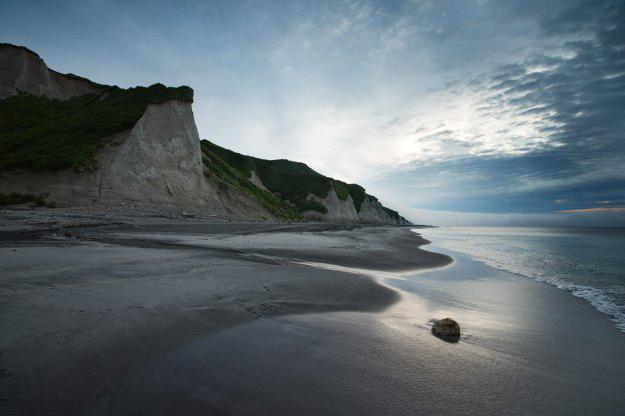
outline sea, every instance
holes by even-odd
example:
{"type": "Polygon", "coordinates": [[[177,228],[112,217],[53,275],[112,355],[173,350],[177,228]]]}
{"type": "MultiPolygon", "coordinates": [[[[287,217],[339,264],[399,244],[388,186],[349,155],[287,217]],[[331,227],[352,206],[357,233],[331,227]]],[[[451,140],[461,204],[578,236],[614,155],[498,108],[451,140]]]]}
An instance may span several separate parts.
{"type": "Polygon", "coordinates": [[[589,302],[592,306],[609,317],[620,331],[625,332],[625,228],[526,227],[439,227],[414,230],[431,241],[433,246],[467,254],[473,258],[490,266],[555,286],[589,302]]]}

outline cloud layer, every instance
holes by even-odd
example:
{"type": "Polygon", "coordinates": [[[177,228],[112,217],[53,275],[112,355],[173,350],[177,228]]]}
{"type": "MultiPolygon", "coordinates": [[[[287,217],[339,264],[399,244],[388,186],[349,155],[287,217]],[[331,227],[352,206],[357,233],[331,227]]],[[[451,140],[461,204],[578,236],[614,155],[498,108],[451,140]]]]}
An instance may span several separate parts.
{"type": "Polygon", "coordinates": [[[625,206],[625,144],[623,137],[625,121],[625,6],[623,2],[595,1],[563,6],[554,16],[536,20],[541,34],[532,52],[517,62],[505,64],[444,92],[452,108],[450,115],[457,114],[453,107],[469,98],[468,114],[471,121],[457,127],[443,117],[436,129],[431,125],[432,117],[427,117],[413,132],[421,143],[431,143],[431,157],[416,158],[406,167],[378,181],[377,186],[398,193],[403,189],[413,198],[412,204],[420,207],[456,211],[495,212],[623,212],[618,206],[625,206]],[[592,209],[595,205],[607,205],[615,206],[592,209]]]}
{"type": "Polygon", "coordinates": [[[420,215],[465,222],[476,215],[500,223],[504,215],[516,213],[541,223],[545,217],[562,224],[578,214],[545,214],[557,211],[625,207],[625,140],[625,2],[612,0],[493,0],[403,1],[347,0],[331,2],[288,1],[240,2],[181,1],[174,3],[161,1],[115,2],[99,0],[50,2],[0,0],[0,39],[37,50],[52,68],[124,87],[161,82],[172,85],[188,84],[196,90],[195,114],[201,136],[238,151],[263,157],[301,160],[327,175],[362,184],[393,206],[414,213],[413,220],[420,222],[420,215]]]}

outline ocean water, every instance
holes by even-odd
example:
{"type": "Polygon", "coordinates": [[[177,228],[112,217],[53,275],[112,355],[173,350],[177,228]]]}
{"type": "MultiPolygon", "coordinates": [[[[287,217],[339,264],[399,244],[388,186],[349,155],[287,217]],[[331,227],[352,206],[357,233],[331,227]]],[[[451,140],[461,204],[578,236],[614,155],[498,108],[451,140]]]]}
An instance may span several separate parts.
{"type": "Polygon", "coordinates": [[[493,267],[553,285],[589,302],[598,310],[607,315],[621,331],[625,332],[625,228],[515,227],[443,227],[414,230],[431,241],[433,246],[464,253],[493,267]]]}

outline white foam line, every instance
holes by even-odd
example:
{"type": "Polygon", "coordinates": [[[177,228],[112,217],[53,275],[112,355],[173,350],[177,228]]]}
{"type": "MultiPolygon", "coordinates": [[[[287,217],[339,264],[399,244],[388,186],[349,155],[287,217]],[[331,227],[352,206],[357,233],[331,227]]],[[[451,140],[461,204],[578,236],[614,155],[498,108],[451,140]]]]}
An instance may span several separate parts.
{"type": "MultiPolygon", "coordinates": [[[[508,268],[503,264],[487,257],[477,255],[465,252],[462,253],[467,255],[473,259],[496,269],[501,270],[530,279],[557,287],[558,289],[565,290],[574,296],[583,299],[591,304],[598,311],[609,316],[611,320],[620,331],[625,332],[625,311],[621,309],[614,299],[607,293],[604,290],[590,286],[576,284],[564,279],[552,277],[530,276],[508,268]]],[[[412,229],[411,231],[418,233],[417,229],[412,229]]],[[[462,251],[456,250],[444,249],[447,251],[462,251]]]]}

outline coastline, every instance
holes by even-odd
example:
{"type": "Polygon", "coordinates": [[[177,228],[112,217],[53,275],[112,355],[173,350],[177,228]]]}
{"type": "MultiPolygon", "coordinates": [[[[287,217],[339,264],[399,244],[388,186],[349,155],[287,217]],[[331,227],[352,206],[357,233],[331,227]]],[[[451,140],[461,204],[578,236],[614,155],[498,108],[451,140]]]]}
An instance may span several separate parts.
{"type": "Polygon", "coordinates": [[[398,273],[396,277],[378,277],[387,285],[401,291],[401,300],[380,311],[370,312],[343,311],[268,317],[232,327],[196,340],[142,368],[126,381],[117,393],[95,404],[88,415],[121,414],[143,411],[156,415],[167,415],[175,412],[250,415],[388,414],[483,415],[589,414],[620,415],[624,404],[625,337],[588,304],[554,287],[494,269],[461,254],[448,252],[458,260],[445,267],[410,274],[398,273]],[[451,315],[459,320],[463,331],[460,343],[449,343],[430,335],[431,318],[451,315]],[[164,395],[170,399],[159,403],[164,395]]]}
{"type": "Polygon", "coordinates": [[[587,302],[613,322],[618,329],[625,333],[625,301],[623,289],[622,271],[625,264],[618,255],[625,247],[625,229],[610,227],[520,227],[513,228],[503,227],[453,227],[448,231],[444,229],[428,230],[415,230],[437,241],[436,245],[442,249],[463,253],[491,267],[553,286],[587,302]]]}
{"type": "Polygon", "coordinates": [[[3,212],[0,230],[0,256],[4,265],[0,280],[0,329],[3,334],[0,344],[0,366],[10,374],[0,378],[0,389],[6,399],[1,405],[8,414],[79,414],[99,399],[115,392],[120,383],[140,368],[194,340],[215,332],[264,317],[330,311],[380,311],[399,300],[397,291],[380,285],[370,278],[360,275],[320,269],[298,263],[302,261],[322,261],[348,266],[362,263],[375,270],[404,270],[430,266],[451,261],[445,256],[426,252],[418,248],[424,241],[405,227],[375,227],[321,223],[253,223],[216,220],[144,218],[105,217],[70,213],[61,210],[51,213],[3,212]]]}
{"type": "Polygon", "coordinates": [[[20,229],[14,218],[8,221],[13,229],[0,234],[0,254],[9,266],[0,281],[1,366],[12,373],[0,379],[6,414],[82,415],[141,414],[373,414],[573,414],[619,414],[625,403],[620,393],[625,389],[625,336],[586,302],[554,287],[494,269],[461,253],[418,248],[428,242],[410,230],[416,227],[375,227],[321,223],[257,223],[150,218],[87,218],[83,216],[30,231],[32,224],[20,229]],[[463,333],[460,343],[450,344],[430,335],[431,320],[446,316],[459,320],[463,333]]]}

